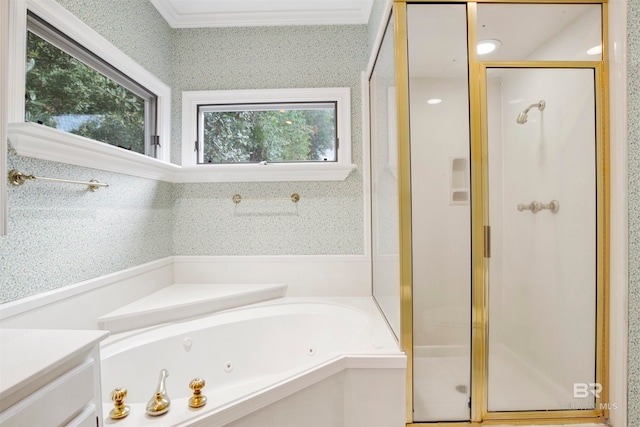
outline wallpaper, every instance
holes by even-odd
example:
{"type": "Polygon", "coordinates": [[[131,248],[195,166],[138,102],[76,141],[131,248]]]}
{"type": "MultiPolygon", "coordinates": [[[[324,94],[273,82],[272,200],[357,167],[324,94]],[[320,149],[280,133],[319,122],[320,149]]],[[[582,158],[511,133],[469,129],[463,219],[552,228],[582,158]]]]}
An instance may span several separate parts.
{"type": "Polygon", "coordinates": [[[94,179],[111,185],[92,193],[84,186],[38,181],[29,181],[19,187],[8,185],[8,234],[0,239],[0,262],[2,273],[0,280],[0,302],[6,302],[121,270],[172,255],[171,238],[173,196],[171,184],[152,180],[17,156],[9,149],[8,170],[17,169],[27,174],[84,181],[94,179]]]}
{"type": "MultiPolygon", "coordinates": [[[[27,174],[79,180],[96,179],[111,186],[93,193],[80,186],[27,181],[22,187],[8,186],[8,235],[0,238],[0,304],[114,272],[172,255],[173,186],[167,183],[17,156],[9,148],[8,169],[16,168],[27,174]]],[[[147,0],[60,0],[61,4],[93,28],[136,61],[168,84],[170,76],[170,59],[166,46],[170,45],[171,29],[147,0]]]]}
{"type": "Polygon", "coordinates": [[[360,72],[365,68],[368,55],[366,26],[339,26],[172,30],[147,0],[60,0],[61,4],[131,57],[173,88],[173,162],[180,162],[181,90],[238,89],[291,87],[350,87],[352,92],[352,158],[357,167],[347,180],[338,182],[211,184],[171,184],[21,157],[9,152],[9,168],[15,167],[32,174],[82,180],[95,178],[111,184],[110,188],[91,193],[80,187],[31,182],[20,188],[9,187],[8,202],[9,235],[0,239],[0,304],[106,274],[170,255],[253,255],[364,254],[360,72]],[[298,204],[276,202],[247,202],[237,206],[231,202],[232,195],[284,197],[298,192],[302,198],[298,204]]]}
{"type": "Polygon", "coordinates": [[[362,161],[360,73],[365,69],[368,57],[367,28],[363,26],[264,27],[184,29],[176,31],[172,53],[173,63],[173,79],[172,160],[179,163],[181,154],[181,94],[183,90],[202,90],[280,88],[351,87],[352,133],[352,158],[357,167],[345,181],[317,182],[200,184],[181,184],[176,186],[174,216],[174,254],[179,255],[293,255],[364,254],[364,219],[362,161]],[[236,192],[244,197],[287,197],[294,192],[300,193],[301,199],[295,206],[290,202],[248,201],[236,206],[230,200],[236,192]]]}
{"type": "Polygon", "coordinates": [[[629,318],[628,399],[628,427],[640,426],[640,122],[638,118],[640,114],[640,1],[632,0],[627,3],[628,9],[627,21],[628,31],[627,35],[628,111],[628,170],[629,180],[628,211],[629,225],[629,318]]]}
{"type": "Polygon", "coordinates": [[[171,59],[167,47],[171,45],[172,30],[154,6],[147,0],[57,0],[57,2],[108,40],[115,46],[165,83],[170,85],[171,59]]]}

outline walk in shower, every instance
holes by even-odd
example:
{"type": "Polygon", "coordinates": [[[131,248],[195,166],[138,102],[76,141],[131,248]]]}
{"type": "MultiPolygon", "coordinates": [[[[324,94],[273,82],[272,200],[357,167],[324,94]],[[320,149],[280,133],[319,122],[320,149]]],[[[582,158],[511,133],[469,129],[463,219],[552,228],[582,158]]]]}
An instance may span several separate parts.
{"type": "Polygon", "coordinates": [[[373,294],[409,357],[407,423],[463,423],[502,420],[548,420],[595,421],[607,417],[605,329],[606,318],[607,218],[606,63],[606,5],[595,2],[574,3],[428,2],[396,1],[384,29],[376,58],[369,73],[373,294]],[[480,51],[481,43],[492,51],[480,51]]]}

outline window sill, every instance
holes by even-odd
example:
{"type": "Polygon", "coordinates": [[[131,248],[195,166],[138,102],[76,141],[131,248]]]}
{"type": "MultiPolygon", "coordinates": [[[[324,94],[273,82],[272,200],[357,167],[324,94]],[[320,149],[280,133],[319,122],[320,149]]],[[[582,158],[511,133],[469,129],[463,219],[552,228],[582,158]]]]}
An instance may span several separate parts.
{"type": "Polygon", "coordinates": [[[176,165],[76,135],[34,123],[10,123],[7,128],[8,138],[18,155],[23,156],[64,163],[140,177],[173,182],[176,174],[182,169],[176,165]]]}
{"type": "Polygon", "coordinates": [[[132,152],[86,138],[34,123],[10,123],[7,129],[8,139],[18,155],[130,175],[139,177],[172,182],[188,183],[193,182],[266,182],[289,181],[341,181],[347,178],[356,165],[334,163],[294,164],[202,165],[183,167],[152,158],[138,153],[132,152]]]}
{"type": "Polygon", "coordinates": [[[290,181],[344,181],[357,166],[352,164],[322,163],[305,164],[301,163],[279,164],[274,163],[265,165],[256,164],[234,165],[202,165],[183,167],[180,173],[176,175],[176,182],[267,182],[290,181]]]}

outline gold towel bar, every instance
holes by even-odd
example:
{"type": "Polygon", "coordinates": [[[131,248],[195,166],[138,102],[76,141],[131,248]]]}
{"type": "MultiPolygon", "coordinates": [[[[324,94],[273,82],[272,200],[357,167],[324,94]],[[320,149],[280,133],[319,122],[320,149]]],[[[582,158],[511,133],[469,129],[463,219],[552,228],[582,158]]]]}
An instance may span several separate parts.
{"type": "Polygon", "coordinates": [[[239,194],[235,194],[232,198],[233,203],[238,204],[243,200],[289,200],[294,203],[297,203],[300,199],[300,197],[298,193],[293,193],[290,197],[280,198],[244,198],[239,194]]]}
{"type": "Polygon", "coordinates": [[[10,183],[16,186],[20,186],[24,184],[27,180],[40,180],[52,182],[57,182],[74,184],[87,185],[91,191],[95,192],[101,187],[109,187],[109,184],[105,183],[101,183],[95,180],[87,182],[53,178],[40,177],[32,175],[25,174],[15,169],[14,169],[9,172],[9,179],[10,183]]]}

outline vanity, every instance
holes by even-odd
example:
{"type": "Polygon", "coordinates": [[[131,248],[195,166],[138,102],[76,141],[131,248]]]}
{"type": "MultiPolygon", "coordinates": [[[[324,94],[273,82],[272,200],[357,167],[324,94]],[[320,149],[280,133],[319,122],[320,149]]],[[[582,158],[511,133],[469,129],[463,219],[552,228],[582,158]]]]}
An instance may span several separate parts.
{"type": "Polygon", "coordinates": [[[92,427],[101,426],[100,371],[99,343],[109,335],[109,331],[83,330],[1,329],[0,334],[0,427],[35,427],[55,426],[92,427]]]}

